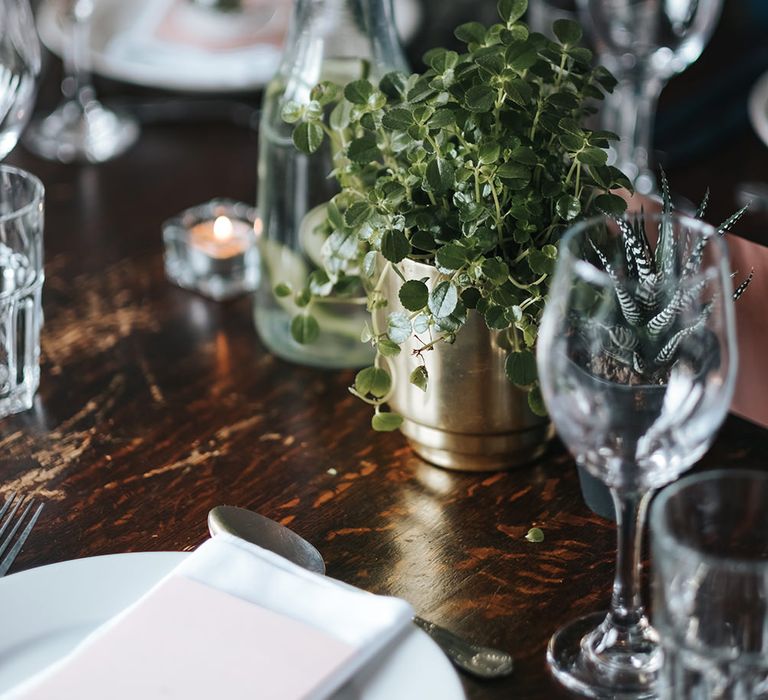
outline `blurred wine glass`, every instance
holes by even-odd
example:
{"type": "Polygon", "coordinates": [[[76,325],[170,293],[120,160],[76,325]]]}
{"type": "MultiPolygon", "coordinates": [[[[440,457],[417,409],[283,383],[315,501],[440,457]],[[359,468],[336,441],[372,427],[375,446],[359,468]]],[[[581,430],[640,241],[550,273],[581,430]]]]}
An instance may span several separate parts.
{"type": "Polygon", "coordinates": [[[40,46],[28,0],[0,0],[0,161],[4,158],[15,146],[33,108],[41,66],[40,46]]]}
{"type": "Polygon", "coordinates": [[[617,133],[621,138],[615,146],[615,164],[629,176],[638,192],[646,194],[656,190],[656,179],[649,166],[653,126],[658,98],[666,82],[698,59],[716,26],[722,6],[722,0],[578,0],[582,20],[589,29],[602,63],[613,72],[619,82],[612,95],[608,96],[603,109],[603,128],[617,133]]]}
{"type": "Polygon", "coordinates": [[[31,123],[24,137],[24,145],[34,153],[46,159],[64,162],[82,161],[95,163],[106,161],[122,153],[135,142],[139,134],[138,122],[129,115],[108,108],[98,101],[91,80],[90,51],[90,30],[95,0],[67,0],[67,17],[71,25],[71,38],[69,44],[63,47],[65,77],[62,83],[63,100],[52,113],[31,123]]]}

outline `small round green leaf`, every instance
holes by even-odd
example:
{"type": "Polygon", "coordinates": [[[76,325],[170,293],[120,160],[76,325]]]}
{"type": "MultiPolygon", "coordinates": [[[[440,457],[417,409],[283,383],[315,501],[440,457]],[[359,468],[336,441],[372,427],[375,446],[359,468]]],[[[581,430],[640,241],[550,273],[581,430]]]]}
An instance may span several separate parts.
{"type": "Polygon", "coordinates": [[[486,85],[475,85],[468,90],[465,95],[464,102],[465,106],[470,110],[474,112],[481,113],[487,112],[493,109],[496,96],[496,92],[490,87],[486,85]]]}
{"type": "Polygon", "coordinates": [[[509,354],[506,360],[505,367],[506,376],[511,382],[517,386],[523,387],[528,386],[534,382],[537,378],[536,361],[533,353],[527,350],[517,352],[513,352],[509,354]]]}
{"type": "Polygon", "coordinates": [[[428,373],[425,366],[419,365],[410,373],[409,382],[424,392],[426,392],[428,384],[428,373]]]}
{"type": "Polygon", "coordinates": [[[498,12],[502,19],[510,24],[518,20],[526,12],[528,5],[528,0],[499,0],[497,6],[498,12]]]}
{"type": "Polygon", "coordinates": [[[399,262],[408,256],[411,251],[411,246],[407,238],[403,232],[397,229],[387,229],[384,233],[381,240],[381,252],[386,259],[395,263],[399,262]]]}
{"type": "Polygon", "coordinates": [[[593,147],[584,148],[584,149],[576,154],[576,160],[584,165],[595,166],[605,165],[607,162],[608,155],[606,150],[593,147]]]}
{"type": "Polygon", "coordinates": [[[456,287],[448,281],[443,281],[435,287],[429,297],[428,304],[430,310],[436,318],[443,318],[449,316],[456,308],[458,301],[458,293],[456,287]]]}
{"type": "Polygon", "coordinates": [[[572,46],[578,43],[582,37],[582,30],[579,24],[573,20],[563,19],[558,19],[553,24],[553,30],[557,38],[562,44],[572,46]]]}
{"type": "Polygon", "coordinates": [[[300,123],[294,130],[292,138],[294,144],[298,150],[306,154],[311,154],[316,152],[322,143],[324,138],[324,133],[322,128],[319,123],[312,121],[300,123]]]}
{"type": "Polygon", "coordinates": [[[354,385],[355,390],[362,396],[370,395],[376,398],[383,398],[389,391],[391,387],[391,378],[388,372],[384,369],[372,366],[364,369],[358,372],[355,378],[354,385]]]}
{"type": "Polygon", "coordinates": [[[275,296],[282,298],[292,295],[293,290],[290,284],[282,282],[277,284],[274,288],[274,292],[275,296]]]}
{"type": "Polygon", "coordinates": [[[407,280],[401,287],[399,291],[399,298],[404,308],[410,311],[418,311],[424,308],[428,302],[429,292],[426,284],[419,280],[407,280]]]}
{"type": "Polygon", "coordinates": [[[347,154],[351,161],[360,164],[367,164],[380,158],[381,153],[376,140],[376,136],[373,133],[367,132],[362,136],[353,140],[348,147],[347,154]]]}
{"type": "Polygon", "coordinates": [[[450,162],[445,159],[440,157],[436,157],[430,161],[427,167],[426,174],[429,185],[434,192],[438,194],[444,194],[454,186],[455,182],[455,171],[450,162]]]}
{"type": "Polygon", "coordinates": [[[564,220],[569,221],[577,217],[581,212],[581,203],[577,198],[571,195],[565,194],[558,199],[556,203],[556,210],[558,215],[564,220]]]}
{"type": "Polygon", "coordinates": [[[467,261],[467,251],[461,246],[455,243],[448,243],[436,251],[436,261],[439,266],[448,270],[459,270],[467,261]]]}
{"type": "Polygon", "coordinates": [[[376,346],[379,353],[385,357],[390,357],[398,355],[401,351],[401,347],[399,345],[388,338],[383,338],[378,341],[376,346]]]}
{"type": "Polygon", "coordinates": [[[539,386],[534,386],[529,390],[528,397],[528,406],[535,415],[543,417],[547,416],[548,414],[539,386]]]}
{"type": "Polygon", "coordinates": [[[402,425],[403,419],[400,415],[393,413],[376,413],[372,418],[371,425],[374,430],[381,432],[390,432],[398,429],[402,425]]]}
{"type": "Polygon", "coordinates": [[[525,536],[526,540],[532,543],[538,543],[543,542],[545,538],[543,530],[537,527],[535,527],[530,529],[525,536]]]}
{"type": "Polygon", "coordinates": [[[317,340],[320,330],[317,320],[311,314],[301,314],[294,317],[291,323],[291,334],[294,340],[301,344],[310,344],[317,340]]]}
{"type": "Polygon", "coordinates": [[[594,203],[594,207],[598,210],[612,216],[621,216],[625,212],[627,205],[626,201],[618,195],[611,194],[602,194],[595,198],[594,203]]]}
{"type": "Polygon", "coordinates": [[[344,212],[344,221],[346,225],[353,229],[357,229],[367,222],[373,213],[373,207],[366,202],[355,202],[344,212]]]}
{"type": "Polygon", "coordinates": [[[387,334],[390,339],[397,344],[402,344],[410,337],[412,330],[411,322],[407,314],[403,312],[393,312],[388,315],[387,334]]]}
{"type": "Polygon", "coordinates": [[[414,124],[413,114],[408,109],[400,108],[395,108],[384,114],[382,118],[382,125],[387,129],[399,131],[405,131],[414,124]]]}
{"type": "Polygon", "coordinates": [[[283,107],[281,111],[281,118],[287,123],[296,123],[301,119],[304,113],[304,107],[300,104],[294,101],[288,101],[283,107]]]}
{"type": "Polygon", "coordinates": [[[455,36],[460,40],[466,43],[476,43],[480,44],[484,42],[487,30],[480,22],[468,22],[457,27],[454,32],[455,36]]]}
{"type": "Polygon", "coordinates": [[[360,79],[347,84],[344,90],[344,95],[346,99],[354,104],[365,105],[373,93],[374,89],[373,85],[368,81],[364,79],[360,79]]]}

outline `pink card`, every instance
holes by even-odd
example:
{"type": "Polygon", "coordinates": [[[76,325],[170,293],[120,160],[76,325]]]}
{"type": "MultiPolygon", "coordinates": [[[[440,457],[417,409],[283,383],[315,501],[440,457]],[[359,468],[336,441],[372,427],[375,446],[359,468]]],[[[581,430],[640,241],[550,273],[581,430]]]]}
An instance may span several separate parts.
{"type": "Polygon", "coordinates": [[[53,669],[34,687],[18,697],[28,700],[176,700],[211,700],[218,697],[233,700],[296,700],[313,697],[312,692],[354,655],[352,647],[310,626],[182,576],[172,576],[123,616],[88,642],[57,668],[53,669]]]}

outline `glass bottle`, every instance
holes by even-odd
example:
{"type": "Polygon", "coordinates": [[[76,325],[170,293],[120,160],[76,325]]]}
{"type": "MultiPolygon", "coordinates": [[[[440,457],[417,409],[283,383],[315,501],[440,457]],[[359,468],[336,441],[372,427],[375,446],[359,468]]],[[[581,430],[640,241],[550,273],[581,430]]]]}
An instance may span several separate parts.
{"type": "Polygon", "coordinates": [[[291,335],[291,321],[299,312],[294,295],[279,297],[273,292],[276,285],[287,282],[295,290],[302,290],[310,271],[322,267],[321,248],[325,236],[318,230],[325,218],[322,205],[338,192],[337,183],[328,175],[333,168],[328,139],[320,150],[311,156],[300,153],[292,143],[293,125],[284,123],[281,117],[282,106],[289,101],[306,104],[313,87],[321,81],[330,80],[342,85],[367,76],[374,82],[391,70],[408,70],[393,20],[392,0],[295,0],[294,12],[282,59],[276,75],[265,90],[259,138],[258,204],[264,227],[261,243],[263,273],[260,287],[255,296],[255,323],[261,339],[270,351],[285,359],[303,364],[332,368],[347,368],[370,364],[373,350],[359,339],[367,314],[362,288],[357,298],[328,298],[313,306],[312,312],[321,329],[314,343],[300,344],[291,335]]]}

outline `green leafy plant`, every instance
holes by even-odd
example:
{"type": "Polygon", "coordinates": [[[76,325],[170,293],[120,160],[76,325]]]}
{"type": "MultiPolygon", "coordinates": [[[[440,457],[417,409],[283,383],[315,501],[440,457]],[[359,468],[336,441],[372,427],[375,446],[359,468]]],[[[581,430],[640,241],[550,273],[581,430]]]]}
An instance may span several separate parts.
{"type": "MultiPolygon", "coordinates": [[[[664,383],[677,357],[681,341],[702,329],[712,310],[712,301],[706,303],[694,319],[681,320],[684,314],[704,287],[706,280],[697,281],[706,242],[702,236],[692,248],[681,269],[677,247],[683,244],[674,236],[672,225],[664,225],[673,210],[667,178],[662,169],[662,217],[659,223],[657,245],[653,253],[642,213],[632,219],[615,217],[614,221],[619,228],[623,245],[620,249],[622,276],[621,280],[604,251],[592,241],[592,247],[603,268],[612,279],[616,292],[616,305],[620,311],[620,322],[604,329],[602,344],[613,366],[607,369],[611,374],[622,373],[631,383],[644,384],[664,383]]],[[[745,206],[726,219],[716,230],[720,236],[725,235],[747,210],[745,206]]],[[[750,284],[755,271],[751,272],[734,290],[733,299],[738,300],[750,284]]],[[[709,199],[708,191],[694,216],[703,219],[709,199]]]]}
{"type": "MultiPolygon", "coordinates": [[[[602,211],[618,215],[625,210],[625,201],[610,190],[632,187],[624,174],[607,163],[607,148],[616,135],[583,127],[583,122],[616,81],[603,67],[592,68],[590,51],[580,46],[581,30],[576,23],[561,20],[553,24],[557,42],[531,31],[520,21],[528,0],[501,0],[497,5],[502,22],[489,27],[473,22],[459,26],[455,33],[468,47],[464,54],[436,48],[424,56],[428,69],[420,74],[389,73],[376,86],[365,79],[341,87],[326,82],[315,87],[308,105],[285,104],[283,119],[296,125],[292,136],[297,149],[312,154],[329,138],[334,156],[334,175],[342,191],[326,205],[330,233],[323,247],[324,269],[313,272],[303,289],[291,290],[300,306],[299,342],[319,300],[358,281],[365,291],[372,320],[362,337],[376,348],[376,364],[359,372],[351,391],[374,407],[373,428],[390,431],[400,425],[400,417],[381,410],[392,385],[386,357],[399,353],[404,342],[415,337],[418,358],[441,342],[453,342],[470,312],[481,313],[489,329],[505,335],[510,349],[506,367],[509,380],[528,391],[531,410],[544,414],[536,373],[533,350],[561,234],[577,218],[602,211]],[[400,276],[399,298],[406,312],[389,312],[384,328],[377,321],[377,310],[386,304],[381,288],[386,274],[400,276]],[[435,266],[438,280],[408,279],[400,268],[406,258],[435,266]]],[[[409,379],[425,391],[429,377],[423,361],[409,379]]]]}

